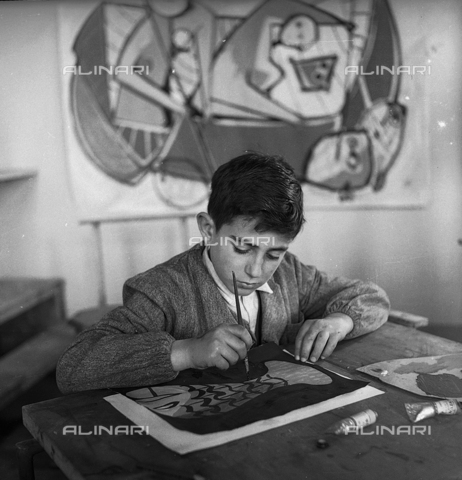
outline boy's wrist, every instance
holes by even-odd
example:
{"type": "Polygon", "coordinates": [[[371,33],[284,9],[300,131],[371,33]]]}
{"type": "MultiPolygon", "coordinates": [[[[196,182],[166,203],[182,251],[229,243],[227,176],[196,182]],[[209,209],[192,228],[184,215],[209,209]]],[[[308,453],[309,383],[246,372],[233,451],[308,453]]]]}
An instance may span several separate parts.
{"type": "Polygon", "coordinates": [[[352,318],[346,314],[339,312],[335,312],[330,314],[325,317],[327,319],[331,318],[334,319],[334,318],[343,320],[343,322],[345,326],[344,330],[345,336],[350,333],[353,329],[354,327],[354,323],[352,318]]]}
{"type": "Polygon", "coordinates": [[[192,367],[191,363],[190,354],[190,343],[192,339],[184,339],[182,340],[175,340],[172,345],[171,352],[171,359],[172,367],[174,371],[181,371],[192,367]]]}

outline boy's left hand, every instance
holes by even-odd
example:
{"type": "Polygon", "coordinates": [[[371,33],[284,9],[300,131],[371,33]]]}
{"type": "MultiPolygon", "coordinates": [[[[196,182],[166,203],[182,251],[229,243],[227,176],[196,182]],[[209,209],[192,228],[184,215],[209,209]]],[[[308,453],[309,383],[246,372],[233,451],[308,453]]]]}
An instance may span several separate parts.
{"type": "Polygon", "coordinates": [[[322,319],[314,319],[306,320],[298,332],[295,343],[295,356],[296,360],[316,362],[319,358],[323,359],[329,356],[334,350],[337,345],[353,328],[353,320],[348,316],[341,313],[334,313],[322,319]]]}

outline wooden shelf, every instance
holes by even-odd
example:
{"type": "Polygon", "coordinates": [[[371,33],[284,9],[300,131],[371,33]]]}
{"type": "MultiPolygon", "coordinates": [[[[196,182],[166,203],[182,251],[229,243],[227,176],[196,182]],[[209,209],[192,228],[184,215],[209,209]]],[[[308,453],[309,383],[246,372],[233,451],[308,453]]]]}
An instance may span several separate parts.
{"type": "Polygon", "coordinates": [[[23,168],[21,169],[0,169],[0,182],[6,182],[19,180],[31,178],[37,176],[37,170],[31,169],[23,168]]]}
{"type": "Polygon", "coordinates": [[[64,301],[64,280],[60,278],[24,278],[2,277],[0,281],[0,410],[26,391],[33,385],[55,369],[60,356],[76,337],[75,327],[67,322],[64,301]]]}

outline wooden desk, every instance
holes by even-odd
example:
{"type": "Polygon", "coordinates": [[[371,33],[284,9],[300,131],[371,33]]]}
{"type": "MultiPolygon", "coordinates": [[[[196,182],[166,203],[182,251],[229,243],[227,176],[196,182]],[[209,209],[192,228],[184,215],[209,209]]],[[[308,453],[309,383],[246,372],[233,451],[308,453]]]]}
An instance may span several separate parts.
{"type": "Polygon", "coordinates": [[[82,425],[82,431],[93,431],[93,426],[130,425],[129,421],[102,399],[109,394],[108,390],[76,394],[23,407],[24,424],[70,479],[153,479],[190,478],[197,472],[207,479],[233,480],[306,479],[338,480],[343,479],[433,479],[462,479],[462,416],[439,416],[418,424],[431,425],[431,434],[420,435],[396,434],[351,435],[334,438],[327,449],[318,449],[315,444],[326,428],[339,419],[368,408],[376,410],[379,416],[377,425],[389,426],[411,425],[404,408],[404,403],[410,401],[424,401],[424,398],[375,381],[371,377],[355,372],[357,367],[383,360],[461,352],[462,344],[444,339],[388,322],[374,333],[340,344],[328,362],[359,378],[369,380],[373,386],[385,390],[385,394],[310,418],[218,447],[181,456],[166,449],[149,436],[129,436],[91,435],[85,436],[61,435],[65,425],[82,425]]]}

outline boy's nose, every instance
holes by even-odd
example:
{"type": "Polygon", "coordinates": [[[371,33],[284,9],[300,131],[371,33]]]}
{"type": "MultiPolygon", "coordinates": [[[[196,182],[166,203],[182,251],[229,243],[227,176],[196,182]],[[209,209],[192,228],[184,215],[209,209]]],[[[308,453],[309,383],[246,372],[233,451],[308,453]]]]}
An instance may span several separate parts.
{"type": "Polygon", "coordinates": [[[261,276],[262,272],[262,263],[258,261],[253,261],[249,263],[248,263],[246,267],[246,274],[253,278],[258,278],[261,276]]]}

